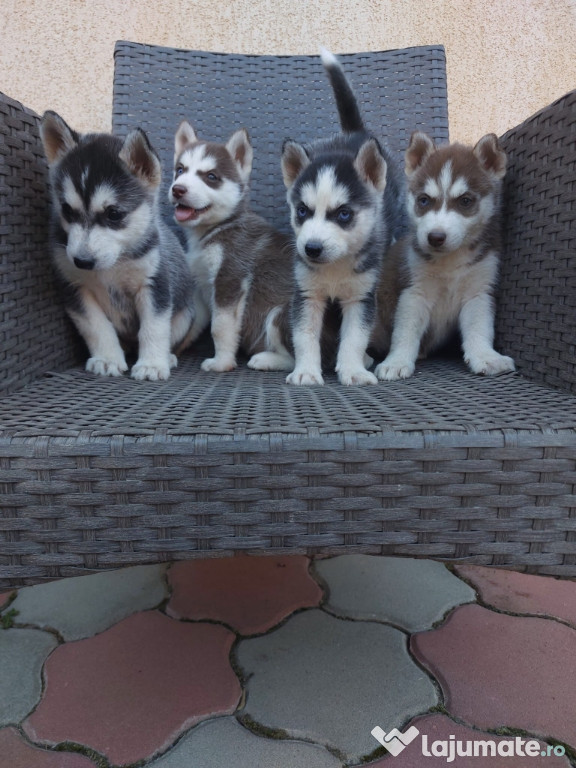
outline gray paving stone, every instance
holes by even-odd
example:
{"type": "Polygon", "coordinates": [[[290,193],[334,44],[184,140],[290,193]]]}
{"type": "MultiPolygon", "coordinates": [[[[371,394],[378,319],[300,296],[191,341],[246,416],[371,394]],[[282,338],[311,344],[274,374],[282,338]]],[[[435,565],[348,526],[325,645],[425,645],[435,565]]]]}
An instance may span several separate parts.
{"type": "Polygon", "coordinates": [[[17,622],[56,629],[66,641],[86,638],[105,630],[135,612],[155,607],[169,595],[165,579],[166,565],[152,565],[127,568],[93,575],[65,579],[21,589],[12,607],[19,611],[17,622]]]}
{"type": "Polygon", "coordinates": [[[49,633],[33,629],[0,630],[0,726],[16,724],[32,711],[39,701],[42,691],[42,667],[47,657],[58,644],[57,639],[49,633]]]}
{"type": "Polygon", "coordinates": [[[225,717],[204,722],[194,729],[164,756],[150,763],[147,768],[182,768],[187,765],[196,768],[221,768],[225,766],[234,766],[234,768],[271,768],[277,766],[296,768],[341,768],[342,763],[321,746],[298,741],[273,739],[255,735],[239,724],[234,717],[225,717]]]}
{"type": "Polygon", "coordinates": [[[406,637],[398,630],[382,624],[341,620],[315,608],[293,616],[279,629],[261,637],[241,641],[237,648],[237,660],[247,677],[247,699],[244,713],[263,726],[286,731],[291,738],[303,738],[339,750],[347,761],[359,760],[377,747],[371,734],[372,727],[380,725],[388,730],[427,710],[438,703],[436,690],[430,678],[413,661],[408,653],[406,637]]]}
{"type": "Polygon", "coordinates": [[[329,559],[315,561],[315,569],[328,585],[329,593],[326,608],[339,616],[357,619],[377,620],[391,623],[409,632],[423,631],[430,628],[451,609],[460,604],[476,601],[475,591],[451,573],[442,563],[426,560],[358,555],[345,555],[329,559]]]}

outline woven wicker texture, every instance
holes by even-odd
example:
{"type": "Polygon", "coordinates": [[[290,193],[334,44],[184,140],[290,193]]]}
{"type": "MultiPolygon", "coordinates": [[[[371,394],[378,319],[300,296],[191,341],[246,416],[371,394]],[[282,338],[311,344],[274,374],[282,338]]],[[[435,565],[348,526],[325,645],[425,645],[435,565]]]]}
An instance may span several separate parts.
{"type": "MultiPolygon", "coordinates": [[[[574,379],[563,361],[547,386],[542,372],[558,357],[556,322],[544,322],[532,333],[530,323],[559,287],[566,309],[574,293],[562,280],[549,284],[550,267],[541,280],[530,251],[540,225],[552,233],[559,216],[555,204],[547,214],[547,193],[531,191],[541,187],[537,128],[530,134],[530,152],[517,151],[514,131],[506,138],[514,181],[507,215],[512,227],[503,266],[504,285],[498,331],[506,350],[519,357],[522,375],[483,378],[470,375],[459,360],[428,360],[407,381],[367,388],[343,388],[329,375],[326,387],[294,388],[284,384],[284,374],[250,372],[243,364],[236,372],[218,375],[199,370],[200,353],[186,355],[168,383],[134,382],[127,376],[113,380],[94,377],[79,367],[62,369],[62,352],[70,349],[68,327],[52,306],[60,322],[43,344],[53,347],[41,369],[53,371],[0,400],[0,588],[117,566],[242,552],[362,552],[427,557],[576,576],[576,398],[567,391],[574,379]],[[526,210],[539,208],[526,244],[523,239],[526,210]]],[[[317,58],[273,59],[277,68],[294,73],[274,77],[265,70],[269,58],[197,54],[118,43],[115,126],[120,131],[144,121],[159,149],[170,155],[174,125],[184,115],[195,121],[199,130],[224,138],[244,120],[232,120],[235,109],[271,114],[287,102],[291,104],[270,138],[251,125],[261,165],[256,187],[264,213],[285,217],[284,191],[278,185],[278,150],[284,132],[295,135],[309,105],[323,102],[322,134],[337,127],[327,81],[317,58]],[[255,96],[235,87],[255,80],[264,103],[251,111],[255,96]],[[216,98],[214,72],[234,64],[232,81],[227,72],[216,98]],[[190,60],[211,60],[204,89],[202,70],[190,70],[190,60]],[[194,104],[198,119],[179,105],[194,104]],[[310,80],[317,78],[317,91],[308,92],[310,80]],[[196,95],[179,90],[194,85],[196,95]]],[[[414,63],[418,83],[428,66],[435,72],[427,86],[436,106],[407,118],[398,150],[414,127],[424,127],[442,139],[446,105],[442,56],[436,71],[417,49],[383,56],[414,63]]],[[[53,301],[45,272],[34,268],[46,261],[43,247],[28,250],[30,289],[40,305],[53,301]]],[[[359,91],[362,102],[376,105],[368,124],[390,125],[369,78],[379,81],[379,63],[359,91]]],[[[13,340],[11,319],[0,318],[9,368],[12,360],[29,353],[13,340]]],[[[572,224],[565,212],[570,209],[576,185],[563,185],[563,232],[572,224]]],[[[0,181],[11,174],[13,141],[0,156],[0,181]]],[[[2,273],[8,299],[20,272],[15,266],[2,273]]],[[[28,147],[37,143],[36,119],[27,112],[28,147]]],[[[565,112],[565,101],[552,107],[544,126],[565,112]]],[[[45,218],[39,219],[30,237],[45,239],[45,218]]],[[[17,241],[22,227],[14,220],[6,232],[17,241]]],[[[539,261],[548,252],[546,236],[538,244],[539,261]]],[[[358,87],[352,56],[343,60],[358,87]]],[[[36,322],[35,304],[23,314],[36,322]]],[[[573,170],[574,155],[566,155],[565,166],[573,170]]],[[[15,196],[23,175],[14,173],[15,196]]],[[[543,140],[544,154],[554,142],[543,140]]]]}
{"type": "Polygon", "coordinates": [[[22,577],[32,581],[117,565],[246,551],[363,552],[425,556],[576,575],[576,517],[571,516],[576,465],[574,397],[528,383],[518,375],[487,379],[471,376],[460,362],[435,360],[422,364],[419,374],[409,381],[370,388],[296,388],[285,385],[281,374],[261,374],[243,369],[221,376],[198,371],[200,358],[187,356],[169,383],[136,383],[127,378],[102,380],[77,370],[55,375],[1,404],[5,436],[0,441],[0,502],[6,539],[0,554],[0,586],[22,577]]]}
{"type": "Polygon", "coordinates": [[[0,401],[2,434],[12,437],[36,437],[41,423],[43,437],[77,437],[83,434],[99,437],[121,434],[134,437],[195,435],[243,437],[275,434],[298,435],[334,435],[343,433],[376,434],[424,433],[428,431],[460,433],[508,429],[517,430],[556,431],[576,429],[575,399],[570,395],[530,383],[516,374],[493,378],[472,376],[461,361],[440,358],[422,363],[413,378],[400,382],[383,383],[375,387],[344,387],[338,385],[333,374],[327,376],[327,387],[300,388],[284,384],[286,373],[257,373],[242,365],[235,371],[222,376],[200,371],[201,358],[187,353],[181,360],[178,368],[166,383],[134,382],[128,376],[119,378],[99,378],[80,369],[72,369],[41,380],[33,386],[0,401]]]}
{"type": "Polygon", "coordinates": [[[509,169],[506,187],[507,198],[506,245],[502,269],[498,325],[498,339],[530,378],[576,392],[576,222],[575,209],[576,187],[576,90],[567,95],[503,136],[503,144],[509,154],[509,169]]]}
{"type": "MultiPolygon", "coordinates": [[[[137,125],[147,131],[163,162],[165,190],[171,179],[175,130],[182,119],[188,119],[202,138],[224,141],[239,127],[246,126],[253,142],[255,156],[251,187],[253,208],[280,229],[288,230],[288,215],[280,169],[280,153],[285,138],[308,141],[329,136],[338,131],[338,119],[331,88],[318,56],[255,56],[187,51],[118,41],[115,51],[113,131],[121,136],[137,125]]],[[[444,49],[439,45],[394,51],[342,55],[340,59],[355,89],[367,127],[397,152],[400,160],[413,130],[426,130],[438,140],[448,140],[448,124],[444,49]]],[[[171,218],[171,211],[165,202],[166,217],[171,218]]]]}
{"type": "Polygon", "coordinates": [[[0,94],[0,392],[9,392],[28,383],[48,369],[64,368],[74,362],[76,345],[72,342],[73,336],[52,290],[52,271],[47,249],[48,202],[47,197],[47,169],[38,135],[38,117],[19,103],[0,94]]]}

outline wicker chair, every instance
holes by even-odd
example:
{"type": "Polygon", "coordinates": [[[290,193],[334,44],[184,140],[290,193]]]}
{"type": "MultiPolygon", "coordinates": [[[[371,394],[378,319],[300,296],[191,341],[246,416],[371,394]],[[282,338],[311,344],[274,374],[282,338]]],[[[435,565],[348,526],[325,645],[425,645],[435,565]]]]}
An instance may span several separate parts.
{"type": "MultiPolygon", "coordinates": [[[[506,240],[497,317],[497,347],[516,358],[519,374],[485,379],[468,373],[460,359],[432,359],[420,365],[411,380],[363,388],[343,388],[330,376],[325,387],[300,388],[284,385],[284,374],[253,372],[243,365],[234,373],[212,374],[199,370],[200,353],[187,354],[168,383],[98,378],[84,372],[85,354],[55,295],[46,247],[47,215],[46,168],[38,138],[38,116],[7,97],[0,104],[0,535],[0,588],[127,565],[239,553],[366,553],[425,557],[569,576],[576,576],[576,216],[576,93],[571,93],[502,137],[508,156],[506,240]]],[[[265,57],[189,52],[122,42],[117,44],[113,123],[116,133],[141,124],[162,154],[168,180],[174,130],[180,118],[189,117],[202,137],[224,139],[241,124],[249,128],[255,149],[253,207],[286,230],[287,210],[279,169],[279,151],[283,138],[311,139],[337,130],[337,117],[327,80],[317,57],[265,57]]],[[[368,126],[401,154],[413,129],[425,129],[438,140],[448,139],[444,50],[437,46],[391,52],[347,55],[341,58],[355,85],[368,126]]]]}

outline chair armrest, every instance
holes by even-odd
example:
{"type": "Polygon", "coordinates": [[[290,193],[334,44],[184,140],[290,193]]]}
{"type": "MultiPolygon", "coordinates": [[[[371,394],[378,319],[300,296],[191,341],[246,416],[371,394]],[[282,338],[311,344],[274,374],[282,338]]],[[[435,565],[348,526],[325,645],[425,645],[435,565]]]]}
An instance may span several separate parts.
{"type": "Polygon", "coordinates": [[[78,343],[56,294],[48,248],[48,175],[39,135],[39,116],[15,101],[0,93],[0,392],[6,393],[26,385],[47,371],[60,370],[74,363],[78,354],[78,343]]]}
{"type": "Polygon", "coordinates": [[[508,155],[508,170],[505,182],[504,242],[499,293],[497,305],[497,344],[502,351],[514,357],[521,372],[530,378],[567,391],[576,392],[576,91],[572,91],[504,135],[500,140],[508,155]]]}

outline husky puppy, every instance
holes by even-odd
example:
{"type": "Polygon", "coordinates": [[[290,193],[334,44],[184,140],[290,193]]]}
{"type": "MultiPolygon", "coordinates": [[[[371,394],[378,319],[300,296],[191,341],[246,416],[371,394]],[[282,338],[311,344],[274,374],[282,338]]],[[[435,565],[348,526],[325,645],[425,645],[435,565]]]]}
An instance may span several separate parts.
{"type": "Polygon", "coordinates": [[[292,314],[293,338],[296,365],[286,382],[298,385],[322,384],[321,337],[327,305],[337,301],[342,313],[336,368],[340,383],[347,385],[377,384],[376,376],[366,369],[366,353],[375,315],[375,290],[384,253],[391,241],[401,208],[401,190],[400,177],[390,153],[365,129],[354,94],[337,59],[323,48],[321,56],[334,92],[343,134],[306,146],[290,140],[284,143],[281,164],[296,244],[295,289],[292,314]]]}
{"type": "Polygon", "coordinates": [[[160,162],[144,133],[137,128],[123,140],[108,134],[78,135],[56,112],[44,113],[41,125],[41,136],[50,171],[52,204],[51,243],[56,272],[68,313],[87,345],[90,354],[85,369],[99,375],[118,376],[128,369],[122,343],[138,343],[138,358],[131,371],[134,379],[166,380],[177,361],[170,349],[185,339],[193,319],[192,281],[183,250],[175,237],[160,221],[157,209],[157,194],[161,179],[160,162]]]}
{"type": "Polygon", "coordinates": [[[240,345],[249,356],[249,367],[261,370],[291,370],[295,361],[285,345],[289,336],[287,311],[292,293],[292,269],[289,239],[275,230],[261,217],[250,211],[248,204],[248,189],[254,151],[244,128],[234,133],[226,144],[200,140],[189,122],[182,121],[175,136],[174,180],[169,191],[176,221],[184,227],[188,241],[189,260],[197,285],[196,298],[197,316],[188,338],[193,342],[210,323],[215,352],[214,357],[203,360],[201,368],[206,371],[228,371],[237,367],[236,357],[240,345]]]}
{"type": "Polygon", "coordinates": [[[379,293],[379,319],[375,336],[376,347],[387,346],[393,302],[390,298],[390,282],[387,273],[396,269],[396,285],[404,284],[396,306],[390,349],[387,358],[374,370],[380,380],[394,380],[409,377],[414,373],[416,360],[444,344],[455,331],[460,330],[465,360],[471,371],[478,374],[495,375],[515,370],[513,360],[496,352],[493,347],[494,329],[493,291],[497,278],[500,243],[501,208],[501,187],[506,168],[506,156],[494,134],[485,135],[473,148],[455,144],[436,147],[426,133],[414,132],[405,155],[405,169],[408,180],[407,202],[411,228],[409,236],[394,246],[387,258],[379,293]]]}

